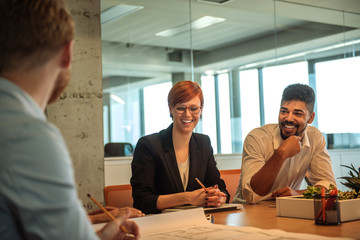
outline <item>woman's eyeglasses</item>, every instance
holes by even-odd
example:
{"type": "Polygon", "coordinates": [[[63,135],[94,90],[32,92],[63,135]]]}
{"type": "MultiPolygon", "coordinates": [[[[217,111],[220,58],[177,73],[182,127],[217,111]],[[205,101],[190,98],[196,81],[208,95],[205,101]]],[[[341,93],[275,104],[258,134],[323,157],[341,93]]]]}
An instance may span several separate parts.
{"type": "Polygon", "coordinates": [[[201,107],[199,106],[193,105],[188,107],[186,106],[179,106],[175,107],[175,112],[179,114],[184,114],[186,112],[187,108],[191,114],[195,115],[200,113],[201,107]]]}

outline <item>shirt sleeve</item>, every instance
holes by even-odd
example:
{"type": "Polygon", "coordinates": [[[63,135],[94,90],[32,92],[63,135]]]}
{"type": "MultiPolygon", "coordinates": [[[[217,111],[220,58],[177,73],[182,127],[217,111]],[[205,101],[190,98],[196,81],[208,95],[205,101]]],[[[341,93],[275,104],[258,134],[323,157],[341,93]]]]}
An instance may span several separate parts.
{"type": "Polygon", "coordinates": [[[336,183],[332,167],[331,159],[326,148],[326,142],[324,137],[320,131],[316,131],[315,137],[312,139],[317,139],[311,144],[316,144],[312,158],[309,170],[309,179],[312,184],[316,186],[317,185],[323,186],[328,189],[331,184],[336,186],[336,183]]]}
{"type": "Polygon", "coordinates": [[[244,200],[249,203],[255,203],[261,200],[269,198],[271,194],[265,196],[261,196],[255,193],[251,187],[250,182],[252,177],[264,166],[266,161],[265,158],[265,151],[264,147],[260,144],[260,140],[256,138],[251,132],[246,138],[244,142],[244,145],[242,159],[241,172],[239,186],[235,195],[233,202],[240,202],[244,200]]]}
{"type": "Polygon", "coordinates": [[[74,178],[74,174],[70,157],[67,149],[60,133],[54,126],[41,122],[24,125],[9,143],[9,148],[13,149],[6,162],[6,169],[2,178],[2,192],[5,205],[11,206],[10,210],[13,216],[15,211],[18,223],[17,228],[26,239],[98,239],[89,221],[86,213],[77,195],[74,178]]]}

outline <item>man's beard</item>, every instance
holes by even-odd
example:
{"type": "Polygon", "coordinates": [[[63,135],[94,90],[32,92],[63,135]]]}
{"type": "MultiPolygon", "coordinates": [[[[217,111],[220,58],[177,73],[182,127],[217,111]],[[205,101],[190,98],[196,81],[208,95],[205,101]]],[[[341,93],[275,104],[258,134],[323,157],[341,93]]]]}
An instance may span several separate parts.
{"type": "Polygon", "coordinates": [[[70,69],[66,69],[68,70],[63,70],[59,75],[56,81],[54,88],[48,101],[48,104],[50,104],[56,101],[60,96],[68,84],[70,79],[70,69]]]}
{"type": "MultiPolygon", "coordinates": [[[[307,123],[304,128],[300,131],[296,131],[294,135],[293,133],[294,136],[299,136],[306,130],[307,126],[307,123]]],[[[280,134],[282,139],[284,140],[293,135],[284,135],[282,129],[280,129],[280,134]]],[[[287,122],[284,123],[282,123],[282,127],[285,128],[285,126],[283,126],[287,124],[287,122]]],[[[298,127],[297,125],[296,127],[298,127]]]]}

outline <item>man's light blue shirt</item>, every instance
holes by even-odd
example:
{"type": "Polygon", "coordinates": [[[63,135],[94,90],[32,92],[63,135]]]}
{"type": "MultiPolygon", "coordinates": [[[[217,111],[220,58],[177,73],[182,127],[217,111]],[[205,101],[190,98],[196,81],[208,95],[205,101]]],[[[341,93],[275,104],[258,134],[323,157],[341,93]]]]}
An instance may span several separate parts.
{"type": "Polygon", "coordinates": [[[74,239],[78,240],[85,239],[98,239],[78,198],[75,183],[71,159],[65,143],[59,130],[53,125],[47,122],[45,114],[31,97],[21,89],[10,81],[0,78],[0,239],[74,239]]]}

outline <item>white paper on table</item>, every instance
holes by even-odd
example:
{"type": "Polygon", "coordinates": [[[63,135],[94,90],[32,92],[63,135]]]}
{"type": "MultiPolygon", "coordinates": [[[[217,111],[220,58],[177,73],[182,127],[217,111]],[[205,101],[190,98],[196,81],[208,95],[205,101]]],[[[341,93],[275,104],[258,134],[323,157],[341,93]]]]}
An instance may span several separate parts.
{"type": "Polygon", "coordinates": [[[178,240],[182,239],[211,240],[232,240],[263,239],[267,240],[284,239],[291,239],[296,240],[300,239],[307,240],[333,240],[338,239],[344,240],[350,238],[340,238],[326,237],[312,234],[292,233],[276,229],[263,229],[251,227],[239,227],[217,224],[213,224],[207,221],[204,212],[202,208],[196,208],[194,209],[147,216],[133,219],[139,226],[141,239],[146,240],[178,240]]]}

